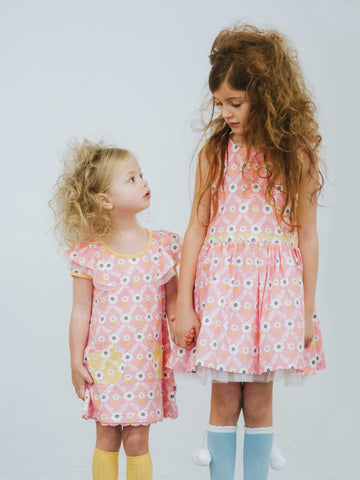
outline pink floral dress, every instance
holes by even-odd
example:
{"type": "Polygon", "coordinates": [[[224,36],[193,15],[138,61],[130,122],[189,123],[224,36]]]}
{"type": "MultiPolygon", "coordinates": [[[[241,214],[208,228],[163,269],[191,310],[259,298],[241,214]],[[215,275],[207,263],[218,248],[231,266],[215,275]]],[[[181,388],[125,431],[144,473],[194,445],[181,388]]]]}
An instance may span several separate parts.
{"type": "MultiPolygon", "coordinates": [[[[270,381],[280,374],[287,376],[296,373],[302,375],[312,374],[325,367],[324,355],[317,312],[313,316],[315,334],[312,344],[304,349],[304,294],[302,276],[302,261],[297,231],[291,232],[285,223],[279,223],[274,210],[265,200],[266,174],[263,156],[252,150],[244,175],[242,169],[247,151],[239,147],[229,138],[224,182],[219,193],[218,211],[208,227],[207,233],[198,258],[194,291],[194,307],[201,323],[197,344],[193,349],[174,348],[167,364],[172,369],[198,373],[202,378],[223,381],[270,381]]],[[[280,186],[275,193],[276,206],[284,203],[280,186]]]]}
{"type": "Polygon", "coordinates": [[[180,240],[177,234],[166,231],[148,231],[148,244],[144,251],[135,255],[122,255],[112,250],[102,242],[76,244],[66,252],[71,261],[71,276],[91,279],[93,284],[92,310],[87,343],[84,354],[84,364],[90,372],[95,383],[87,385],[83,413],[85,419],[92,418],[105,425],[144,425],[161,421],[164,417],[177,418],[176,388],[172,371],[165,367],[165,362],[170,353],[170,344],[165,307],[165,285],[175,273],[180,253],[180,240]]]}

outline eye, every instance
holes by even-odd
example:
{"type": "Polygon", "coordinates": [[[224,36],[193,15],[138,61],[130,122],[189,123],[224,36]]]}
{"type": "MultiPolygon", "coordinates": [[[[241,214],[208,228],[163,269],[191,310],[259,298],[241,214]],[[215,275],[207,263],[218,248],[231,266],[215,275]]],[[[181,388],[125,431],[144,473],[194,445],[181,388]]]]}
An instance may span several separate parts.
{"type": "Polygon", "coordinates": [[[129,182],[132,183],[135,181],[135,177],[133,175],[131,178],[130,176],[129,182]]]}
{"type": "Polygon", "coordinates": [[[144,176],[142,172],[140,175],[141,180],[142,179],[143,179],[144,176]]]}
{"type": "Polygon", "coordinates": [[[231,106],[237,108],[241,106],[241,102],[240,104],[236,104],[232,103],[231,106]]]}
{"type": "Polygon", "coordinates": [[[222,106],[222,103],[218,101],[215,101],[214,104],[215,107],[219,107],[222,106]]]}

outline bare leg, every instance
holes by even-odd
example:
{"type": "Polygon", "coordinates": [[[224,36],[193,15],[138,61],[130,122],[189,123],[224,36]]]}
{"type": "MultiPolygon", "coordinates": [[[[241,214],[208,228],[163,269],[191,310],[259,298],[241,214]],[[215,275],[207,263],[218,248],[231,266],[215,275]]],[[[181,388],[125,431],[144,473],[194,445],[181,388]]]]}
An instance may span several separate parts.
{"type": "Polygon", "coordinates": [[[244,384],[243,393],[243,413],[245,426],[250,428],[269,427],[273,425],[272,403],[273,393],[273,382],[266,383],[260,382],[248,382],[244,384]]]}
{"type": "Polygon", "coordinates": [[[241,408],[242,387],[241,383],[237,382],[221,383],[216,382],[212,384],[211,402],[210,421],[210,425],[227,426],[236,426],[240,414],[241,408]]]}
{"type": "Polygon", "coordinates": [[[145,454],[149,452],[149,433],[150,425],[143,426],[142,425],[138,426],[123,426],[123,444],[126,455],[131,456],[137,456],[145,454]]]}
{"type": "Polygon", "coordinates": [[[122,433],[122,425],[116,426],[106,426],[102,425],[98,422],[96,422],[96,448],[105,451],[111,452],[115,452],[119,451],[121,445],[122,433]]]}

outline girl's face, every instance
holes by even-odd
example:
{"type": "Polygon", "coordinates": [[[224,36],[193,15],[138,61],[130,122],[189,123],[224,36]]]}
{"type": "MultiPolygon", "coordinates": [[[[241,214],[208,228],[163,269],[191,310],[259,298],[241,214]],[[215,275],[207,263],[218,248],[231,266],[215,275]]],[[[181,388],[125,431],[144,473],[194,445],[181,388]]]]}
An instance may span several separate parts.
{"type": "Polygon", "coordinates": [[[149,207],[150,203],[151,193],[146,180],[144,178],[138,163],[134,156],[130,155],[125,159],[120,162],[115,176],[109,188],[104,195],[104,204],[111,212],[111,214],[123,216],[135,215],[140,212],[149,207]]]}
{"type": "Polygon", "coordinates": [[[247,100],[245,91],[234,89],[226,83],[224,81],[215,92],[212,93],[215,101],[215,105],[218,107],[223,118],[230,127],[233,133],[234,140],[242,142],[244,131],[246,127],[250,110],[250,104],[247,100]]]}

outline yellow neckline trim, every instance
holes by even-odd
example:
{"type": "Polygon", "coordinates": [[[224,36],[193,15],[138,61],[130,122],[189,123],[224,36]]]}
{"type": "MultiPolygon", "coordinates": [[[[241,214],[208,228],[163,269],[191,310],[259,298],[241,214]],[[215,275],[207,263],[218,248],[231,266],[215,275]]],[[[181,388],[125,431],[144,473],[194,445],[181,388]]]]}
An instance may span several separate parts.
{"type": "Polygon", "coordinates": [[[110,252],[115,255],[119,257],[126,258],[131,258],[140,256],[146,253],[149,249],[151,245],[152,241],[152,232],[147,228],[145,228],[148,234],[148,242],[144,250],[138,253],[129,255],[127,254],[121,254],[113,250],[107,245],[102,241],[100,243],[110,252]]]}

